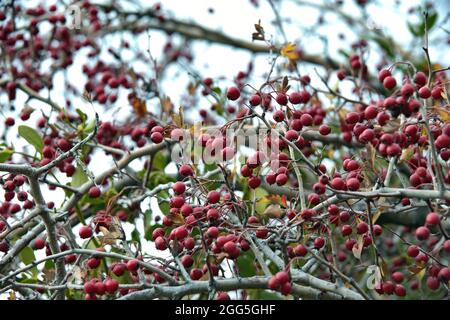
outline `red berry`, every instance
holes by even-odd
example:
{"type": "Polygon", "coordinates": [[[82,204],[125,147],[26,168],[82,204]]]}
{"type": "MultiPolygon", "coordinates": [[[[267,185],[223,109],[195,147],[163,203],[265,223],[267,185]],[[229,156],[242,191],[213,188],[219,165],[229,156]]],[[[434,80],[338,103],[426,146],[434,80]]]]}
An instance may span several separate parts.
{"type": "Polygon", "coordinates": [[[57,145],[58,143],[58,147],[64,152],[66,152],[70,150],[71,146],[69,142],[65,139],[59,139],[57,145]]]}
{"type": "Polygon", "coordinates": [[[82,239],[86,239],[92,237],[93,233],[93,231],[91,227],[89,226],[81,226],[81,228],[79,230],[79,235],[82,239]]]}
{"type": "Polygon", "coordinates": [[[11,127],[9,126],[14,126],[15,122],[14,118],[10,117],[7,117],[5,120],[5,125],[11,127]]]}
{"type": "Polygon", "coordinates": [[[384,293],[389,295],[393,293],[394,292],[395,286],[391,281],[387,281],[382,284],[382,289],[384,293]]]}
{"type": "Polygon", "coordinates": [[[378,78],[380,82],[383,82],[386,77],[391,76],[391,72],[387,69],[382,69],[378,74],[378,78]]]}
{"type": "Polygon", "coordinates": [[[414,92],[414,88],[411,84],[407,83],[403,85],[401,89],[401,93],[403,97],[410,97],[414,92]]]}
{"type": "Polygon", "coordinates": [[[190,276],[192,280],[199,280],[203,275],[203,274],[202,270],[198,268],[195,268],[190,271],[190,276]]]}
{"type": "Polygon", "coordinates": [[[160,236],[155,239],[155,246],[157,250],[161,250],[162,251],[166,249],[167,247],[166,242],[163,237],[160,236]]]}
{"type": "Polygon", "coordinates": [[[163,133],[157,132],[153,132],[150,137],[151,141],[154,143],[158,144],[162,142],[164,138],[162,134],[163,133]]]}
{"type": "Polygon", "coordinates": [[[91,281],[89,281],[84,284],[84,291],[88,294],[94,294],[96,290],[95,287],[95,283],[91,281]]]}
{"type": "Polygon", "coordinates": [[[403,282],[404,278],[404,275],[400,272],[394,272],[391,277],[393,281],[397,282],[395,283],[399,283],[403,282]]]}
{"type": "Polygon", "coordinates": [[[95,283],[95,293],[99,295],[103,295],[106,291],[106,287],[104,283],[99,281],[95,283]]]}
{"type": "Polygon", "coordinates": [[[300,93],[298,92],[292,92],[289,96],[289,101],[293,104],[300,104],[302,102],[302,98],[300,93]]]}
{"type": "Polygon", "coordinates": [[[276,274],[275,275],[275,276],[281,285],[282,284],[283,284],[289,281],[289,277],[288,273],[284,271],[281,271],[276,274]]]}
{"type": "Polygon", "coordinates": [[[305,246],[302,244],[300,244],[295,247],[294,246],[294,251],[295,255],[300,256],[305,256],[307,254],[307,250],[305,246]]]}
{"type": "Polygon", "coordinates": [[[9,180],[4,183],[3,188],[5,191],[10,192],[14,191],[15,187],[15,185],[13,181],[9,180]]]}
{"type": "Polygon", "coordinates": [[[358,222],[356,229],[358,234],[363,234],[368,233],[366,232],[370,229],[369,228],[368,224],[364,222],[360,222],[359,224],[358,222]]]}
{"type": "Polygon", "coordinates": [[[288,130],[285,134],[285,138],[290,141],[294,141],[298,139],[299,135],[298,134],[295,130],[288,130]]]}
{"type": "Polygon", "coordinates": [[[313,123],[313,117],[309,114],[305,113],[307,114],[303,114],[300,118],[301,122],[303,126],[311,126],[313,123]]]}
{"type": "Polygon", "coordinates": [[[179,174],[182,176],[189,176],[193,175],[193,170],[189,165],[186,164],[182,165],[179,169],[179,174]]]}
{"type": "Polygon", "coordinates": [[[249,186],[250,188],[255,189],[260,186],[261,182],[261,179],[258,177],[254,176],[249,179],[249,186]]]}
{"type": "Polygon", "coordinates": [[[432,290],[434,291],[438,289],[439,289],[440,285],[439,279],[436,277],[428,277],[426,282],[428,287],[432,290]]]}
{"type": "Polygon", "coordinates": [[[402,151],[399,145],[395,143],[389,145],[386,149],[387,154],[390,156],[396,156],[400,155],[402,151]]]}
{"type": "Polygon", "coordinates": [[[185,192],[186,188],[185,184],[182,182],[179,181],[173,184],[172,188],[175,194],[180,195],[181,195],[185,192]]]}
{"type": "Polygon", "coordinates": [[[44,248],[46,243],[44,239],[40,238],[38,238],[34,240],[34,244],[33,246],[35,250],[39,250],[44,248]]]}
{"type": "Polygon", "coordinates": [[[320,134],[325,136],[327,135],[331,132],[331,128],[329,126],[324,124],[319,127],[319,132],[320,134]]]}
{"type": "Polygon", "coordinates": [[[354,124],[358,122],[359,120],[359,114],[355,112],[349,112],[345,117],[346,123],[350,124],[354,124]]]}
{"type": "Polygon", "coordinates": [[[317,237],[314,241],[314,246],[316,249],[320,249],[321,248],[325,245],[325,241],[323,237],[317,237]]]}
{"type": "Polygon", "coordinates": [[[273,119],[277,122],[282,122],[285,118],[284,112],[282,110],[278,110],[273,113],[273,119]]]}
{"type": "Polygon", "coordinates": [[[117,281],[113,279],[109,279],[105,281],[105,286],[106,292],[107,292],[111,294],[115,293],[118,289],[119,285],[118,281],[117,281]]]}
{"type": "Polygon", "coordinates": [[[387,89],[393,89],[396,85],[396,81],[394,77],[390,76],[387,76],[383,81],[383,86],[387,89]]]}
{"type": "Polygon", "coordinates": [[[378,113],[378,111],[376,107],[372,105],[369,105],[364,111],[364,115],[367,120],[374,119],[375,119],[378,113]]]}
{"type": "Polygon", "coordinates": [[[249,102],[252,106],[258,106],[261,102],[261,96],[259,94],[255,94],[251,96],[249,102]]]}
{"type": "Polygon", "coordinates": [[[430,232],[428,228],[423,226],[418,228],[417,228],[415,233],[416,237],[420,240],[425,240],[429,238],[430,234],[430,232]]]}
{"type": "Polygon", "coordinates": [[[220,300],[230,300],[230,295],[229,297],[228,293],[224,292],[220,292],[217,294],[217,298],[215,299],[220,300]]]}
{"type": "Polygon", "coordinates": [[[359,180],[355,178],[351,178],[346,181],[346,185],[349,190],[354,191],[358,190],[360,186],[359,180]]]}
{"type": "Polygon", "coordinates": [[[276,99],[275,99],[278,104],[282,105],[286,105],[288,101],[288,99],[285,93],[284,93],[281,92],[277,94],[276,99]]]}
{"type": "Polygon", "coordinates": [[[444,251],[449,252],[450,252],[450,240],[446,240],[443,245],[444,251]]]}
{"type": "Polygon", "coordinates": [[[98,187],[94,186],[90,188],[88,192],[89,197],[93,198],[97,198],[100,197],[101,193],[101,191],[98,187]]]}
{"type": "Polygon", "coordinates": [[[13,177],[13,182],[17,187],[22,186],[25,182],[26,178],[24,176],[20,175],[13,177]]]}
{"type": "Polygon", "coordinates": [[[441,134],[435,141],[435,145],[439,150],[445,148],[450,148],[450,137],[446,135],[441,134]]]}
{"type": "Polygon", "coordinates": [[[443,93],[442,87],[438,86],[437,86],[433,88],[431,92],[431,95],[433,99],[438,100],[442,99],[442,91],[443,93]]]}
{"type": "Polygon", "coordinates": [[[208,201],[210,204],[214,204],[219,202],[220,200],[220,193],[217,191],[210,191],[207,196],[208,201]]]}
{"type": "Polygon", "coordinates": [[[381,235],[383,230],[381,226],[377,224],[376,224],[374,225],[373,226],[373,233],[375,236],[379,236],[381,235]]]}
{"type": "Polygon", "coordinates": [[[427,81],[427,76],[422,72],[420,71],[416,73],[414,77],[414,83],[415,83],[420,87],[422,87],[426,85],[427,81]]]}
{"type": "Polygon", "coordinates": [[[440,219],[439,215],[435,212],[430,212],[426,217],[426,224],[431,225],[438,225],[440,223],[440,219]]]}
{"type": "Polygon", "coordinates": [[[343,190],[346,186],[346,185],[343,179],[338,177],[333,179],[332,179],[330,184],[333,189],[339,190],[343,190]]]}
{"type": "Polygon", "coordinates": [[[420,251],[418,247],[414,245],[412,245],[408,247],[407,251],[407,255],[410,257],[415,257],[419,255],[420,251]]]}
{"type": "Polygon", "coordinates": [[[427,98],[431,97],[431,90],[427,87],[423,86],[425,87],[420,88],[419,91],[419,96],[424,99],[429,99],[427,98]]]}
{"type": "Polygon", "coordinates": [[[288,180],[288,176],[285,174],[280,174],[276,176],[276,181],[277,185],[281,186],[287,183],[288,180]]]}
{"type": "Polygon", "coordinates": [[[184,239],[183,245],[187,250],[191,250],[194,249],[195,245],[195,241],[194,238],[190,237],[186,237],[188,238],[184,239]]]}
{"type": "Polygon", "coordinates": [[[240,96],[240,90],[238,88],[234,87],[229,87],[227,91],[227,98],[234,101],[235,100],[237,100],[240,96]]]}
{"type": "Polygon", "coordinates": [[[443,267],[439,272],[437,276],[441,281],[448,282],[450,279],[450,268],[448,267],[443,267]]]}
{"type": "Polygon", "coordinates": [[[367,128],[369,129],[366,129],[360,134],[358,138],[360,142],[367,143],[367,142],[371,142],[375,137],[375,133],[373,129],[367,128]]]}
{"type": "Polygon", "coordinates": [[[279,281],[276,277],[271,277],[268,282],[268,288],[272,290],[277,290],[279,289],[281,285],[279,281]]]}
{"type": "Polygon", "coordinates": [[[337,73],[337,78],[341,81],[345,79],[346,75],[345,71],[343,70],[339,70],[337,73]]]}
{"type": "Polygon", "coordinates": [[[351,234],[352,232],[352,227],[349,225],[343,225],[341,228],[341,232],[343,236],[347,236],[351,234]]]}
{"type": "Polygon", "coordinates": [[[136,271],[139,267],[139,263],[137,259],[131,259],[133,260],[129,260],[126,264],[127,269],[130,271],[136,271]]]}

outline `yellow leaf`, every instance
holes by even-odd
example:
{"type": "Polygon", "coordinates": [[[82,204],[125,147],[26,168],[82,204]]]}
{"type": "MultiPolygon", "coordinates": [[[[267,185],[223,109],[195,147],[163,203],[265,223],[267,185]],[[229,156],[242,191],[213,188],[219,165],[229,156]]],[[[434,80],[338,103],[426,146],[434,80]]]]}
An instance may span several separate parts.
{"type": "Polygon", "coordinates": [[[133,107],[134,111],[139,117],[143,117],[146,115],[147,111],[146,102],[136,97],[133,102],[133,107]]]}
{"type": "Polygon", "coordinates": [[[400,159],[399,163],[400,162],[408,161],[413,157],[415,150],[413,146],[411,146],[406,149],[403,150],[400,159]]]}
{"type": "Polygon", "coordinates": [[[280,51],[281,55],[289,59],[291,61],[289,62],[294,62],[300,58],[298,51],[296,49],[296,45],[290,42],[288,42],[282,47],[280,51]]]}
{"type": "Polygon", "coordinates": [[[172,120],[173,120],[175,125],[179,128],[182,128],[184,124],[184,119],[183,110],[183,106],[182,108],[180,105],[178,114],[174,113],[171,114],[172,120]]]}
{"type": "Polygon", "coordinates": [[[439,116],[443,121],[444,122],[450,122],[450,111],[449,106],[446,106],[446,108],[438,106],[435,106],[435,110],[439,116]]]}
{"type": "Polygon", "coordinates": [[[173,105],[170,99],[171,98],[165,97],[163,98],[161,98],[161,103],[163,112],[167,113],[165,114],[169,114],[171,113],[173,109],[173,105]]]}
{"type": "Polygon", "coordinates": [[[184,224],[185,221],[182,215],[181,214],[177,214],[173,216],[172,221],[177,225],[184,224]]]}

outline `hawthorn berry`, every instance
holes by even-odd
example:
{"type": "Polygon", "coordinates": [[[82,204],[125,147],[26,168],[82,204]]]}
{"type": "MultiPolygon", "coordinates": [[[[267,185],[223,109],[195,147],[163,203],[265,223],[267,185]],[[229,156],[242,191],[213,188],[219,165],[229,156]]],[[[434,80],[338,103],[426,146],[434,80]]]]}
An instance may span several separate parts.
{"type": "Polygon", "coordinates": [[[240,90],[236,87],[231,87],[227,89],[227,98],[230,100],[237,100],[240,96],[240,90]]]}
{"type": "Polygon", "coordinates": [[[428,228],[424,226],[420,226],[422,227],[417,228],[415,233],[416,237],[420,240],[425,240],[429,238],[430,234],[430,232],[428,228]]]}
{"type": "Polygon", "coordinates": [[[325,239],[322,237],[317,237],[314,241],[314,246],[317,250],[318,249],[322,248],[325,244],[325,239]]]}
{"type": "Polygon", "coordinates": [[[90,198],[99,198],[101,194],[101,192],[100,188],[96,186],[93,186],[89,189],[88,194],[90,198]]]}
{"type": "Polygon", "coordinates": [[[439,215],[435,212],[430,212],[426,217],[426,224],[431,225],[438,225],[440,223],[440,219],[439,215]]]}
{"type": "Polygon", "coordinates": [[[396,85],[396,81],[394,77],[390,76],[384,78],[383,82],[383,86],[387,89],[393,89],[396,85]]]}
{"type": "Polygon", "coordinates": [[[93,233],[93,231],[91,227],[89,226],[81,226],[79,230],[79,235],[82,239],[86,239],[92,237],[93,233]]]}
{"type": "Polygon", "coordinates": [[[110,293],[111,294],[115,293],[118,289],[119,288],[119,284],[117,280],[113,279],[109,279],[104,282],[106,292],[110,293]]]}

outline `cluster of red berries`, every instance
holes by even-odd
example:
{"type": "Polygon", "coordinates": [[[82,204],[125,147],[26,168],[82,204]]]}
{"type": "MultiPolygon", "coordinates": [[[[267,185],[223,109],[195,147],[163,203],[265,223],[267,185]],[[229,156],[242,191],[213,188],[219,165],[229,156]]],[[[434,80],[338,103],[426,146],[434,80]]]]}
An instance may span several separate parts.
{"type": "Polygon", "coordinates": [[[268,284],[268,288],[275,291],[280,291],[283,295],[287,295],[291,293],[292,289],[292,284],[290,280],[289,273],[285,271],[280,271],[269,279],[268,284]]]}
{"type": "Polygon", "coordinates": [[[119,284],[117,280],[113,279],[108,279],[104,281],[102,281],[98,279],[91,279],[91,280],[84,283],[84,290],[86,294],[86,300],[96,300],[97,296],[101,296],[105,294],[115,294],[119,287],[119,284]]]}

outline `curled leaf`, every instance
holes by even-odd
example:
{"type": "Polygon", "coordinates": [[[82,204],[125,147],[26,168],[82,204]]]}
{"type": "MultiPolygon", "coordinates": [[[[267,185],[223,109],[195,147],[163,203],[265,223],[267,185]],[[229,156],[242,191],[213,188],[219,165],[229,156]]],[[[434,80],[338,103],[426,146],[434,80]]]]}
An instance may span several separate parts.
{"type": "Polygon", "coordinates": [[[290,42],[288,42],[282,47],[280,51],[281,55],[287,58],[288,58],[291,63],[294,62],[300,58],[299,52],[297,50],[296,45],[290,42]]]}

